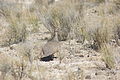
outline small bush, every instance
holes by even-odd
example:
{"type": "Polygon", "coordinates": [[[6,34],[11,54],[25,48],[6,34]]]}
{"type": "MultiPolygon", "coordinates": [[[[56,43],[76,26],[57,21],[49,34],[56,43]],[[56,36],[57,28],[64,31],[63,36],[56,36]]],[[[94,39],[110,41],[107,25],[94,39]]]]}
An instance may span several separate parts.
{"type": "Polygon", "coordinates": [[[22,22],[21,18],[16,15],[18,14],[11,11],[7,11],[10,12],[8,16],[6,12],[5,14],[7,15],[4,16],[6,21],[9,25],[8,26],[4,26],[6,27],[2,29],[5,29],[4,33],[2,33],[1,37],[0,35],[1,39],[0,46],[8,46],[12,44],[17,43],[24,41],[25,41],[26,37],[26,25],[22,22]]]}
{"type": "Polygon", "coordinates": [[[108,30],[107,29],[103,30],[105,29],[97,29],[93,36],[94,44],[93,45],[94,47],[93,48],[97,50],[101,48],[104,43],[108,43],[110,39],[109,36],[108,30]]]}
{"type": "Polygon", "coordinates": [[[11,70],[11,66],[9,64],[3,63],[5,64],[0,64],[0,67],[1,75],[0,79],[4,80],[6,76],[7,73],[11,70]]]}
{"type": "Polygon", "coordinates": [[[99,50],[104,43],[108,43],[110,41],[111,37],[111,28],[109,27],[108,26],[106,22],[104,20],[104,23],[101,23],[99,26],[101,25],[101,27],[99,27],[95,26],[91,28],[89,27],[85,29],[85,34],[84,32],[86,40],[90,42],[93,42],[91,43],[90,43],[92,48],[95,50],[99,50]]]}
{"type": "Polygon", "coordinates": [[[24,22],[28,24],[26,25],[30,25],[28,28],[30,29],[31,28],[30,32],[33,33],[31,32],[35,33],[33,32],[38,32],[40,27],[39,22],[39,20],[35,12],[36,11],[30,12],[30,10],[28,11],[23,12],[25,13],[26,21],[24,22]]]}
{"type": "Polygon", "coordinates": [[[109,8],[105,8],[105,4],[103,4],[99,5],[97,8],[96,6],[96,11],[97,9],[99,10],[95,13],[91,13],[89,16],[85,16],[85,34],[86,38],[88,41],[92,41],[93,42],[92,44],[92,48],[96,49],[97,50],[101,48],[102,44],[107,43],[108,43],[112,40],[110,39],[113,39],[115,26],[116,22],[118,22],[118,19],[116,19],[116,15],[112,14],[106,12],[106,9],[109,11],[108,9],[109,8]]]}
{"type": "Polygon", "coordinates": [[[76,24],[80,22],[76,20],[78,19],[76,18],[80,17],[78,16],[79,14],[79,10],[76,10],[76,5],[78,4],[74,4],[73,2],[73,4],[69,2],[67,3],[66,1],[62,1],[60,2],[50,6],[48,9],[45,9],[40,12],[41,14],[40,13],[40,18],[45,27],[52,33],[50,34],[54,34],[55,29],[57,28],[59,29],[58,33],[58,37],[60,41],[65,40],[66,40],[70,31],[72,27],[75,29],[76,24]]]}
{"type": "Polygon", "coordinates": [[[101,48],[101,52],[103,53],[102,58],[106,65],[106,67],[110,69],[115,68],[115,62],[112,51],[112,48],[110,48],[110,45],[104,44],[101,48]]]}
{"type": "Polygon", "coordinates": [[[1,37],[2,40],[1,40],[1,43],[0,44],[1,46],[8,46],[12,44],[18,43],[24,41],[26,39],[26,30],[24,26],[23,28],[22,27],[19,27],[19,28],[17,27],[10,26],[7,30],[1,37]],[[21,29],[22,28],[22,29],[21,29]],[[4,36],[3,36],[4,35],[4,36]]]}

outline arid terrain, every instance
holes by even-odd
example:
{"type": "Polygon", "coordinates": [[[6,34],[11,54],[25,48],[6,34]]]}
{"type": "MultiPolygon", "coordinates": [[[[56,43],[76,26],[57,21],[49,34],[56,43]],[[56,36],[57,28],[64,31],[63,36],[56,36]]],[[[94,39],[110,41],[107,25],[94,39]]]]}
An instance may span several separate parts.
{"type": "Polygon", "coordinates": [[[0,80],[120,80],[120,0],[29,0],[21,1],[23,0],[17,1],[13,0],[0,0],[0,80]],[[53,60],[50,60],[51,54],[54,54],[53,60]],[[47,60],[42,60],[42,58],[46,58],[47,56],[47,60]],[[47,44],[50,43],[52,44],[47,44]]]}

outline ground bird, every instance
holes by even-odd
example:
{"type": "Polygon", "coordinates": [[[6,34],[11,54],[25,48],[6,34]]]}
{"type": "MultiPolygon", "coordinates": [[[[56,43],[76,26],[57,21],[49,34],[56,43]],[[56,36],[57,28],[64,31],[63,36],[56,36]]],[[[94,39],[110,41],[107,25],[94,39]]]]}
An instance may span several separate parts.
{"type": "Polygon", "coordinates": [[[49,41],[48,39],[48,42],[43,46],[42,50],[43,56],[41,59],[43,61],[48,61],[53,60],[54,57],[55,59],[54,54],[59,52],[60,48],[60,43],[58,39],[58,30],[55,30],[54,33],[53,39],[52,37],[49,41]]]}

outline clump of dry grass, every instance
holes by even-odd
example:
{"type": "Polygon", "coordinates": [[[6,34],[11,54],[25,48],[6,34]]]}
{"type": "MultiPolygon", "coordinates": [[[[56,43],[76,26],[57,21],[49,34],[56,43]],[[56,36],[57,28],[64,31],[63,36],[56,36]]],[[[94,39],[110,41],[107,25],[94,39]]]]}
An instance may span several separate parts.
{"type": "Polygon", "coordinates": [[[30,33],[34,33],[39,31],[40,25],[39,24],[40,22],[36,13],[36,11],[32,11],[32,12],[29,10],[27,10],[23,12],[23,19],[27,26],[28,24],[28,27],[26,28],[31,29],[30,32],[30,33]]]}
{"type": "Polygon", "coordinates": [[[112,54],[108,45],[110,41],[114,39],[115,41],[115,37],[113,36],[117,35],[118,37],[119,33],[119,19],[115,18],[118,17],[119,17],[118,12],[115,10],[118,10],[114,8],[117,6],[113,4],[115,3],[111,3],[111,2],[107,4],[105,3],[101,3],[98,7],[97,5],[96,13],[97,11],[97,15],[94,13],[93,15],[89,14],[90,15],[93,17],[88,16],[87,18],[86,16],[84,17],[85,19],[84,21],[86,25],[85,24],[85,28],[83,28],[85,32],[85,34],[86,40],[94,42],[90,44],[93,46],[91,47],[95,50],[97,50],[102,53],[103,53],[103,57],[102,57],[105,63],[106,63],[106,67],[112,69],[110,68],[114,68],[115,66],[115,62],[113,56],[113,52],[112,54]],[[95,20],[99,19],[97,23],[95,23],[94,18],[95,16],[95,20]],[[88,19],[92,20],[90,21],[86,20],[88,19]],[[93,20],[94,22],[94,23],[92,22],[93,20]],[[117,13],[117,17],[116,15],[117,13]],[[90,22],[92,23],[89,23],[90,22]]]}
{"type": "Polygon", "coordinates": [[[12,66],[16,66],[17,67],[12,67],[11,74],[12,72],[12,76],[16,79],[14,80],[22,80],[22,79],[26,74],[25,69],[26,71],[26,66],[22,60],[21,63],[17,64],[19,63],[17,63],[12,66]]]}
{"type": "Polygon", "coordinates": [[[4,18],[9,25],[5,28],[2,28],[6,30],[2,33],[4,35],[1,35],[1,40],[2,38],[0,45],[3,46],[8,46],[12,44],[17,43],[24,41],[25,41],[26,37],[26,25],[22,22],[21,21],[20,17],[16,15],[18,14],[12,11],[7,11],[7,14],[5,10],[4,14],[5,12],[4,18]]]}
{"type": "Polygon", "coordinates": [[[119,25],[119,21],[118,17],[119,17],[118,13],[113,7],[115,6],[111,4],[115,4],[113,3],[109,3],[107,7],[106,6],[106,5],[107,4],[103,3],[101,4],[98,6],[97,6],[95,10],[97,11],[95,15],[95,12],[94,15],[89,14],[93,17],[92,18],[88,16],[89,17],[84,17],[87,18],[86,20],[85,18],[85,25],[86,23],[85,27],[86,25],[85,29],[86,27],[85,32],[86,34],[85,35],[88,40],[91,39],[93,42],[93,46],[94,44],[96,48],[97,46],[97,50],[99,48],[100,50],[101,45],[105,43],[109,43],[112,39],[116,40],[115,39],[114,37],[113,39],[115,32],[119,33],[119,31],[113,31],[116,30],[120,30],[116,27],[119,25]],[[111,15],[111,12],[114,12],[114,14],[112,13],[111,15]],[[87,21],[88,18],[88,20],[92,20],[91,21],[87,21]],[[93,21],[95,20],[98,22],[93,21]]]}
{"type": "Polygon", "coordinates": [[[90,42],[91,46],[94,50],[99,50],[104,43],[108,43],[112,37],[112,29],[111,31],[112,27],[110,25],[109,27],[109,22],[106,22],[109,20],[104,18],[104,19],[105,20],[101,21],[101,24],[97,26],[91,27],[93,28],[89,27],[83,29],[86,29],[84,30],[85,32],[84,33],[86,40],[90,42]]]}
{"type": "Polygon", "coordinates": [[[117,45],[119,45],[120,47],[120,41],[119,43],[120,35],[120,29],[119,24],[116,28],[115,33],[115,38],[117,45]]]}
{"type": "Polygon", "coordinates": [[[0,73],[1,71],[0,79],[5,80],[9,80],[5,78],[7,77],[7,74],[10,74],[12,69],[12,64],[11,63],[12,59],[7,55],[3,53],[1,53],[0,56],[0,73]]]}
{"type": "Polygon", "coordinates": [[[0,55],[0,70],[2,74],[3,75],[1,75],[3,79],[1,80],[9,80],[8,76],[11,76],[12,80],[21,80],[21,79],[24,75],[25,74],[24,69],[25,71],[25,65],[22,59],[21,61],[20,58],[17,57],[17,58],[14,56],[10,56],[3,53],[0,55]]]}
{"type": "MultiPolygon", "coordinates": [[[[30,75],[29,71],[29,68],[33,67],[28,65],[30,65],[28,59],[27,61],[25,57],[27,56],[25,55],[19,56],[21,55],[17,56],[7,56],[7,55],[2,53],[0,56],[0,73],[1,71],[0,79],[5,80],[23,80],[25,77],[25,79],[30,78],[28,79],[32,78],[28,76],[30,75]]],[[[17,55],[21,52],[17,52],[17,54],[15,55],[17,55]]],[[[32,73],[32,70],[31,71],[32,73]]]]}
{"type": "Polygon", "coordinates": [[[104,26],[100,28],[99,27],[93,35],[94,44],[92,45],[96,46],[93,48],[100,49],[104,43],[108,43],[110,41],[111,37],[111,35],[110,28],[106,27],[106,23],[105,26],[103,22],[103,24],[104,26]]]}
{"type": "Polygon", "coordinates": [[[115,23],[115,27],[113,28],[114,32],[114,38],[118,46],[119,45],[120,47],[120,41],[119,43],[120,37],[120,19],[119,21],[120,15],[116,15],[118,16],[115,16],[115,21],[116,19],[115,23]]]}
{"type": "Polygon", "coordinates": [[[53,0],[35,0],[35,4],[39,6],[40,7],[49,7],[47,6],[55,1],[53,0]]]}
{"type": "Polygon", "coordinates": [[[1,62],[0,60],[0,73],[1,71],[0,79],[4,80],[6,76],[6,74],[10,72],[11,68],[11,65],[8,63],[7,62],[5,63],[3,59],[1,62]]]}
{"type": "Polygon", "coordinates": [[[45,27],[54,35],[54,32],[57,27],[59,29],[58,36],[58,37],[60,41],[62,40],[66,40],[70,31],[72,27],[75,28],[77,19],[79,16],[78,17],[79,13],[79,12],[80,11],[76,10],[76,4],[73,3],[73,4],[70,2],[67,3],[67,1],[63,1],[59,2],[50,6],[48,9],[43,9],[40,13],[40,18],[45,27]]]}
{"type": "Polygon", "coordinates": [[[112,38],[113,38],[113,33],[111,29],[113,29],[113,27],[108,26],[109,22],[107,24],[105,19],[104,18],[105,22],[104,20],[105,23],[102,23],[103,26],[96,29],[94,33],[92,34],[94,35],[88,35],[88,37],[92,37],[93,43],[94,44],[91,44],[93,49],[102,53],[101,55],[103,55],[102,58],[106,65],[106,67],[110,69],[115,67],[114,64],[115,64],[113,56],[113,52],[112,54],[110,50],[113,49],[108,47],[110,46],[107,46],[112,38]]]}
{"type": "MultiPolygon", "coordinates": [[[[38,70],[36,69],[40,66],[37,66],[37,63],[32,63],[35,61],[36,62],[34,59],[34,57],[36,57],[33,47],[34,47],[33,43],[32,45],[25,43],[21,43],[19,44],[14,47],[15,53],[16,56],[10,57],[11,58],[9,63],[11,66],[10,74],[8,75],[12,75],[15,80],[21,80],[26,79],[39,80],[39,79],[40,76],[37,75],[42,74],[38,72],[37,74],[36,72],[37,76],[32,76],[35,74],[32,74],[38,70]]],[[[9,57],[6,58],[9,59],[9,57]]],[[[3,60],[2,62],[4,62],[3,60]]]]}
{"type": "Polygon", "coordinates": [[[15,7],[16,7],[15,11],[12,7],[14,6],[5,5],[7,6],[0,7],[2,16],[8,25],[4,27],[4,25],[1,31],[4,31],[0,33],[2,33],[0,36],[1,37],[0,44],[2,46],[7,46],[15,43],[24,42],[29,31],[31,33],[33,32],[37,32],[39,31],[39,27],[40,27],[38,18],[35,11],[36,10],[34,6],[33,4],[33,6],[35,10],[31,11],[30,9],[32,8],[28,9],[24,9],[22,10],[21,8],[18,12],[17,8],[18,9],[23,5],[17,5],[17,3],[15,7]]]}
{"type": "Polygon", "coordinates": [[[112,47],[109,46],[111,45],[104,44],[101,48],[101,50],[100,50],[102,53],[102,58],[106,65],[106,68],[113,69],[111,68],[115,68],[115,62],[114,57],[112,51],[112,47]]]}

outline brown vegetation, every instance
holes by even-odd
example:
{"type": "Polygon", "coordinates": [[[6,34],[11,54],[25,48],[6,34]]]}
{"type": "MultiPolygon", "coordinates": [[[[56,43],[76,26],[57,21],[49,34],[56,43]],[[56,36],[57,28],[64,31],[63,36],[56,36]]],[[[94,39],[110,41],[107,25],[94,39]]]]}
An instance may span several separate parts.
{"type": "MultiPolygon", "coordinates": [[[[38,59],[45,57],[55,54],[56,54],[59,59],[60,63],[69,63],[76,60],[81,60],[81,64],[83,58],[81,57],[85,57],[87,61],[91,61],[95,59],[95,61],[99,61],[98,56],[105,64],[105,69],[102,66],[102,71],[108,68],[109,69],[115,69],[117,64],[115,60],[116,60],[114,56],[114,55],[118,54],[111,51],[115,48],[119,48],[120,44],[120,8],[120,1],[118,0],[85,0],[87,1],[79,0],[62,0],[55,2],[53,1],[55,0],[46,1],[48,0],[35,0],[35,3],[31,4],[32,5],[28,8],[24,8],[20,7],[23,5],[18,5],[14,6],[10,5],[0,5],[0,19],[1,17],[0,24],[0,70],[1,74],[0,75],[0,79],[7,80],[9,80],[9,76],[11,80],[22,80],[26,79],[33,80],[50,80],[54,78],[55,79],[53,75],[51,78],[50,74],[48,77],[45,76],[48,69],[46,68],[51,68],[51,66],[47,67],[40,65],[43,62],[38,59]],[[50,33],[51,37],[51,39],[47,38],[47,43],[45,39],[41,38],[41,34],[42,36],[43,37],[50,33]],[[84,53],[82,53],[81,49],[85,49],[84,50],[83,52],[88,51],[88,53],[84,55],[84,53]],[[60,42],[64,43],[62,47],[63,51],[61,50],[61,46],[60,42]],[[48,32],[44,32],[43,28],[46,28],[48,32]],[[94,51],[94,54],[90,55],[90,51],[94,51]],[[63,50],[69,50],[68,54],[63,50]],[[79,56],[75,57],[77,54],[78,52],[79,56]],[[95,54],[95,53],[99,54],[99,56],[95,54]],[[97,59],[93,58],[97,56],[97,59]],[[70,47],[65,47],[66,45],[70,47]],[[56,31],[57,29],[57,33],[56,35],[56,31]]],[[[78,79],[84,80],[85,76],[85,75],[84,71],[87,70],[86,66],[81,68],[85,69],[81,71],[79,67],[76,72],[74,71],[66,71],[66,77],[62,80],[80,80],[78,79]]],[[[63,65],[59,65],[55,63],[55,66],[51,62],[50,64],[57,70],[63,70],[65,73],[65,69],[72,67],[68,64],[67,67],[63,68],[63,65]]],[[[79,64],[75,64],[75,68],[77,65],[79,64]]],[[[57,74],[57,71],[56,73],[53,74],[57,74]]],[[[89,78],[91,78],[90,75],[89,78]]],[[[81,65],[78,66],[80,67],[81,65]]]]}

